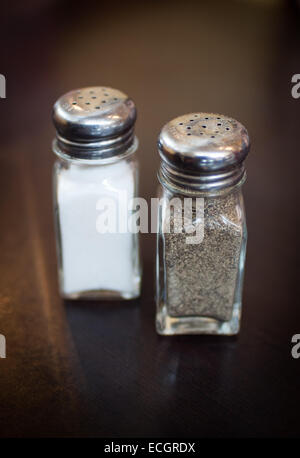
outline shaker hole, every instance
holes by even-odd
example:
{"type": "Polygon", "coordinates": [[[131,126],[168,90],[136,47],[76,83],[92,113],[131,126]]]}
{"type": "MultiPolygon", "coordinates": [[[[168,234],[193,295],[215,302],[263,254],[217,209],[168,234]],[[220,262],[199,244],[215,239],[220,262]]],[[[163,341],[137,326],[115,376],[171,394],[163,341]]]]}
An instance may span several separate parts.
{"type": "Polygon", "coordinates": [[[206,128],[206,125],[201,126],[204,128],[206,128]]]}
{"type": "Polygon", "coordinates": [[[71,103],[74,105],[75,105],[78,103],[76,102],[71,103]]]}

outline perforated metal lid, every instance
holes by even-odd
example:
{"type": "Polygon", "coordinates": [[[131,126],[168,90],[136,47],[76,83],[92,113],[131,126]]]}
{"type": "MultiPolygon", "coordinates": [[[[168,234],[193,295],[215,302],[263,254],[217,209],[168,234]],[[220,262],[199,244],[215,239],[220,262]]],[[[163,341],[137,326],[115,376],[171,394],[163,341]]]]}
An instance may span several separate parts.
{"type": "Polygon", "coordinates": [[[96,158],[105,159],[123,154],[134,143],[134,126],[136,118],[136,109],[133,101],[125,94],[118,90],[106,87],[89,87],[71,91],[58,99],[53,108],[53,121],[57,132],[57,136],[54,142],[54,151],[60,155],[67,155],[73,157],[85,159],[96,158]]]}
{"type": "Polygon", "coordinates": [[[245,171],[243,163],[249,151],[250,143],[247,131],[243,125],[237,121],[224,115],[207,113],[192,113],[175,118],[165,125],[161,131],[158,141],[158,146],[162,161],[160,174],[162,178],[176,185],[202,190],[218,189],[233,185],[242,179],[245,171]]]}

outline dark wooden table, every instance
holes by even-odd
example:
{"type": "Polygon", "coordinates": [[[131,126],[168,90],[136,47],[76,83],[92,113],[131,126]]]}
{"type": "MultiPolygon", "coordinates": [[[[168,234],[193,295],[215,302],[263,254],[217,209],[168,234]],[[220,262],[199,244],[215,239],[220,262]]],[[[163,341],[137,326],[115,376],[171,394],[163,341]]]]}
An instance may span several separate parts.
{"type": "Polygon", "coordinates": [[[163,436],[228,437],[299,436],[300,426],[300,360],[291,357],[291,336],[300,332],[300,311],[298,298],[296,254],[299,245],[296,225],[299,208],[296,184],[299,180],[299,127],[300,101],[291,97],[291,75],[300,72],[299,43],[299,12],[292,2],[244,2],[240,1],[180,2],[112,2],[110,6],[97,2],[84,1],[84,6],[71,2],[47,1],[25,2],[7,10],[1,24],[1,72],[7,78],[7,99],[0,99],[0,184],[1,188],[0,291],[0,332],[7,337],[7,359],[0,359],[0,436],[163,436]],[[159,337],[155,332],[154,273],[155,235],[142,236],[144,270],[142,296],[134,302],[63,302],[58,295],[51,195],[52,154],[51,143],[54,133],[51,121],[51,107],[58,96],[70,89],[89,85],[110,85],[129,93],[139,108],[137,131],[140,140],[141,196],[148,198],[156,196],[156,172],[159,162],[155,144],[160,127],[175,115],[198,110],[229,114],[247,125],[252,139],[252,151],[247,162],[248,180],[244,188],[249,234],[241,332],[238,338],[219,338],[199,336],[159,337]]]}

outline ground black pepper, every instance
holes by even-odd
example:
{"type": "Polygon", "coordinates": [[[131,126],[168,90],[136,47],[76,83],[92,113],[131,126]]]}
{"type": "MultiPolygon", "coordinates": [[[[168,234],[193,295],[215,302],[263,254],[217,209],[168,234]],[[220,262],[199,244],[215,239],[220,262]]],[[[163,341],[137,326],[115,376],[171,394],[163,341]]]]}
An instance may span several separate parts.
{"type": "MultiPolygon", "coordinates": [[[[204,199],[204,240],[198,244],[186,244],[187,233],[164,233],[165,253],[166,293],[169,315],[174,317],[185,316],[201,316],[226,321],[231,319],[233,310],[235,289],[237,280],[243,235],[243,223],[240,211],[239,193],[234,191],[225,195],[216,197],[208,197],[204,199]]],[[[174,213],[170,212],[170,222],[165,218],[164,227],[170,224],[171,230],[173,225],[174,213]]]]}

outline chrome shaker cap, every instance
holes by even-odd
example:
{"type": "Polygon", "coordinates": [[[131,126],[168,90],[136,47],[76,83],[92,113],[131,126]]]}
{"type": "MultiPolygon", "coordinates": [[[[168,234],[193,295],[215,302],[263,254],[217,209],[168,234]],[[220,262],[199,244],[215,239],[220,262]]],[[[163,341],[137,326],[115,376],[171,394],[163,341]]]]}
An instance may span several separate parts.
{"type": "Polygon", "coordinates": [[[53,110],[53,120],[57,133],[54,143],[54,152],[59,155],[83,159],[110,159],[125,153],[134,144],[134,126],[136,119],[136,108],[134,102],[125,94],[118,90],[107,87],[89,87],[71,91],[65,94],[56,101],[53,110]]]}
{"type": "Polygon", "coordinates": [[[204,113],[199,112],[184,115],[176,118],[167,123],[160,132],[158,143],[158,147],[162,162],[160,172],[161,179],[171,185],[202,191],[225,188],[236,184],[241,181],[245,173],[243,162],[249,152],[250,144],[248,133],[244,126],[232,118],[220,114],[204,113]]]}

